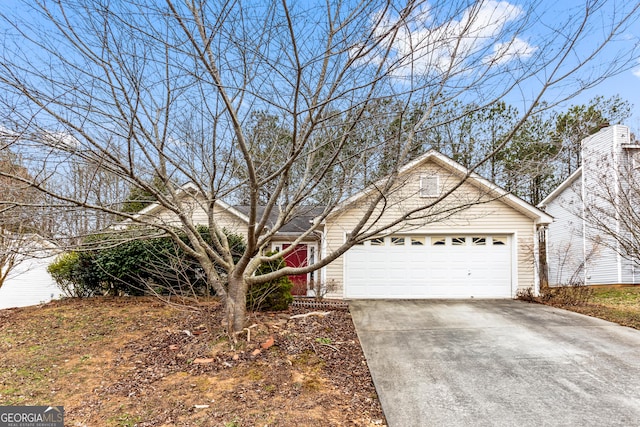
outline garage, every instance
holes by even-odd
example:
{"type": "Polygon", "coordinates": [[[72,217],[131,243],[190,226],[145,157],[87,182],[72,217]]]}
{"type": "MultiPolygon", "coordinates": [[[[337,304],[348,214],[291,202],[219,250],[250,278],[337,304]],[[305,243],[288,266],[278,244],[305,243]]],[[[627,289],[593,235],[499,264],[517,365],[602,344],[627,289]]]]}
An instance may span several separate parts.
{"type": "Polygon", "coordinates": [[[351,248],[345,255],[345,297],[350,298],[395,298],[399,299],[424,298],[513,298],[512,282],[513,272],[513,236],[508,234],[465,233],[448,235],[403,235],[376,237],[351,248]]]}

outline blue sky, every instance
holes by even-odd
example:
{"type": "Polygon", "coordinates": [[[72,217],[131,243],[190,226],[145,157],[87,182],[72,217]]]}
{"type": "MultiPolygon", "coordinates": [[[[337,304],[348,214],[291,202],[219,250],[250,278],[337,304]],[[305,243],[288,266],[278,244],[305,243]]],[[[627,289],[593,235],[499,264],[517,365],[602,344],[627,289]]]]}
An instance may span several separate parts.
{"type": "MultiPolygon", "coordinates": [[[[634,115],[627,124],[638,130],[640,126],[640,24],[638,20],[640,9],[636,2],[617,0],[544,0],[537,2],[518,0],[490,0],[460,7],[454,15],[449,15],[448,3],[434,0],[420,5],[412,15],[414,19],[402,27],[391,45],[393,72],[400,80],[416,81],[416,73],[435,76],[449,72],[455,75],[451,87],[462,86],[477,75],[494,74],[482,88],[465,100],[473,102],[484,96],[489,99],[511,83],[519,81],[516,88],[502,98],[522,111],[540,90],[542,81],[550,75],[564,35],[569,37],[583,25],[582,18],[586,10],[590,11],[589,21],[585,24],[581,36],[559,70],[559,75],[568,71],[597,50],[597,56],[570,77],[545,94],[545,101],[558,104],[560,109],[576,104],[583,104],[597,96],[608,98],[618,95],[635,106],[634,115]],[[562,101],[582,85],[626,62],[625,68],[596,86],[580,92],[571,101],[562,101]],[[622,17],[633,12],[635,17],[616,29],[616,34],[600,52],[598,48],[610,33],[615,22],[621,22],[622,17]],[[550,65],[521,80],[536,64],[548,61],[550,65]],[[455,52],[459,57],[453,66],[450,52],[455,52]]],[[[381,34],[399,22],[398,12],[389,12],[385,15],[374,16],[373,20],[383,17],[383,24],[376,31],[381,34]]],[[[364,58],[363,62],[378,64],[385,51],[385,45],[364,58]]]]}
{"type": "MultiPolygon", "coordinates": [[[[535,10],[528,10],[534,3],[529,0],[514,0],[502,1],[486,0],[486,4],[491,13],[480,14],[470,33],[473,37],[466,37],[467,46],[476,64],[493,59],[501,66],[508,66],[507,58],[520,58],[525,65],[527,59],[545,50],[545,32],[549,28],[542,27],[540,23],[570,27],[578,24],[580,14],[586,3],[595,1],[596,21],[590,31],[594,41],[599,38],[614,15],[637,7],[637,3],[626,0],[609,0],[605,2],[597,0],[544,0],[537,2],[535,10]],[[532,21],[511,41],[494,37],[507,25],[515,26],[528,19],[532,21]]],[[[618,95],[635,106],[633,117],[627,122],[636,132],[640,131],[640,63],[638,57],[640,34],[640,21],[630,24],[603,54],[601,59],[593,64],[596,68],[607,65],[607,61],[622,52],[636,48],[635,53],[629,53],[628,57],[636,66],[617,75],[580,94],[571,100],[560,104],[560,108],[575,104],[584,104],[597,95],[607,98],[618,95]]],[[[401,56],[404,42],[432,41],[437,38],[446,39],[444,32],[458,31],[457,27],[464,23],[467,9],[460,9],[460,13],[451,21],[439,20],[439,16],[448,4],[445,0],[438,8],[433,7],[435,0],[422,5],[424,13],[423,21],[418,21],[395,47],[401,56]],[[435,22],[447,24],[435,31],[430,26],[435,22]]],[[[446,53],[449,46],[445,44],[432,45],[424,56],[432,62],[424,67],[438,67],[439,62],[446,64],[446,53]]],[[[24,17],[28,14],[27,7],[12,1],[0,3],[0,12],[12,11],[24,17]]],[[[588,37],[576,48],[577,55],[586,52],[590,46],[588,37]]],[[[565,95],[564,86],[549,93],[551,99],[555,96],[561,98],[565,95]]],[[[518,93],[513,93],[507,101],[517,107],[522,108],[518,103],[518,93]]],[[[407,68],[398,67],[396,72],[400,77],[405,76],[407,68]]],[[[586,69],[575,76],[588,78],[590,70],[586,69]]],[[[522,98],[527,98],[526,92],[529,88],[522,86],[522,98]]],[[[419,58],[411,65],[420,67],[419,58]]],[[[530,92],[535,93],[534,81],[530,92]]],[[[468,66],[471,60],[467,60],[464,65],[468,66]]]]}

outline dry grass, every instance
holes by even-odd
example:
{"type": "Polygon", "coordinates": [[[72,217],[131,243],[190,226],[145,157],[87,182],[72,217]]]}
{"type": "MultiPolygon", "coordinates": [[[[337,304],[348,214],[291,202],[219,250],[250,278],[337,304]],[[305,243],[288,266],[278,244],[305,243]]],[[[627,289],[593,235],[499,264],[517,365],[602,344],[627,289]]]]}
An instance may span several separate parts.
{"type": "MultiPolygon", "coordinates": [[[[65,425],[72,426],[324,426],[367,426],[384,424],[384,419],[348,311],[336,311],[325,318],[288,320],[291,313],[262,314],[254,316],[251,341],[232,346],[224,334],[208,330],[201,314],[173,309],[155,300],[146,298],[102,298],[54,302],[44,306],[0,311],[0,405],[61,405],[65,407],[65,425]],[[332,348],[318,344],[317,338],[331,339],[332,348]],[[268,348],[261,347],[271,336],[276,344],[268,348]]],[[[214,300],[206,310],[208,318],[219,322],[220,309],[214,300]]]]}
{"type": "Polygon", "coordinates": [[[547,289],[542,291],[541,297],[532,298],[532,300],[599,318],[637,329],[640,329],[640,286],[567,286],[569,287],[547,289]]]}

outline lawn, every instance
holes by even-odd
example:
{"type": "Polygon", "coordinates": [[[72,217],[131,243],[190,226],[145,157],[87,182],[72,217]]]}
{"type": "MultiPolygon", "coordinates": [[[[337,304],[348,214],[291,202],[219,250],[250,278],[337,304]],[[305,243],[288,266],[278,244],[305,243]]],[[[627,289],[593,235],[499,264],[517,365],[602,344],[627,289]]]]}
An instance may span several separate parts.
{"type": "Polygon", "coordinates": [[[152,298],[121,298],[72,299],[53,302],[40,307],[0,310],[0,405],[61,405],[65,407],[65,426],[221,426],[225,427],[260,426],[372,426],[386,423],[348,311],[335,309],[325,316],[291,317],[306,311],[296,307],[286,312],[255,314],[250,317],[250,337],[245,333],[236,345],[220,329],[222,317],[219,302],[212,301],[195,312],[171,307],[152,298]]]}
{"type": "Polygon", "coordinates": [[[557,304],[551,304],[573,311],[600,318],[637,329],[640,329],[640,286],[598,286],[591,288],[592,294],[587,303],[583,305],[557,304]]]}

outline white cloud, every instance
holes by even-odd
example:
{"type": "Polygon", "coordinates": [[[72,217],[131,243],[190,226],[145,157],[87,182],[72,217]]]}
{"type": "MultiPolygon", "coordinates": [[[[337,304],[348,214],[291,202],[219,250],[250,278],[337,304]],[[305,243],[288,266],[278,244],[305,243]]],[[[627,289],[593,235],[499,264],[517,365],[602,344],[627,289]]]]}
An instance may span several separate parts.
{"type": "MultiPolygon", "coordinates": [[[[435,22],[437,18],[427,6],[417,10],[401,24],[398,16],[385,16],[375,15],[371,21],[379,23],[375,33],[379,38],[387,38],[392,52],[392,57],[386,60],[395,75],[401,77],[417,74],[423,74],[433,70],[441,71],[461,71],[469,61],[482,61],[487,65],[498,65],[520,58],[529,58],[537,48],[514,36],[510,42],[504,42],[504,33],[507,25],[521,18],[524,13],[521,7],[502,1],[491,0],[476,4],[466,9],[459,18],[439,23],[435,22]],[[394,38],[390,38],[390,29],[398,24],[398,30],[394,38]],[[490,50],[494,53],[487,55],[490,50]]],[[[383,59],[379,54],[373,53],[366,58],[366,62],[380,63],[383,59]]]]}
{"type": "Polygon", "coordinates": [[[80,142],[72,135],[66,132],[46,131],[41,136],[42,141],[49,145],[53,147],[58,148],[65,150],[74,150],[80,147],[80,142]]]}
{"type": "Polygon", "coordinates": [[[493,54],[485,57],[483,62],[486,64],[491,64],[500,65],[518,59],[526,59],[532,56],[538,48],[531,45],[525,41],[516,37],[511,42],[503,43],[496,43],[493,47],[493,54]]]}

